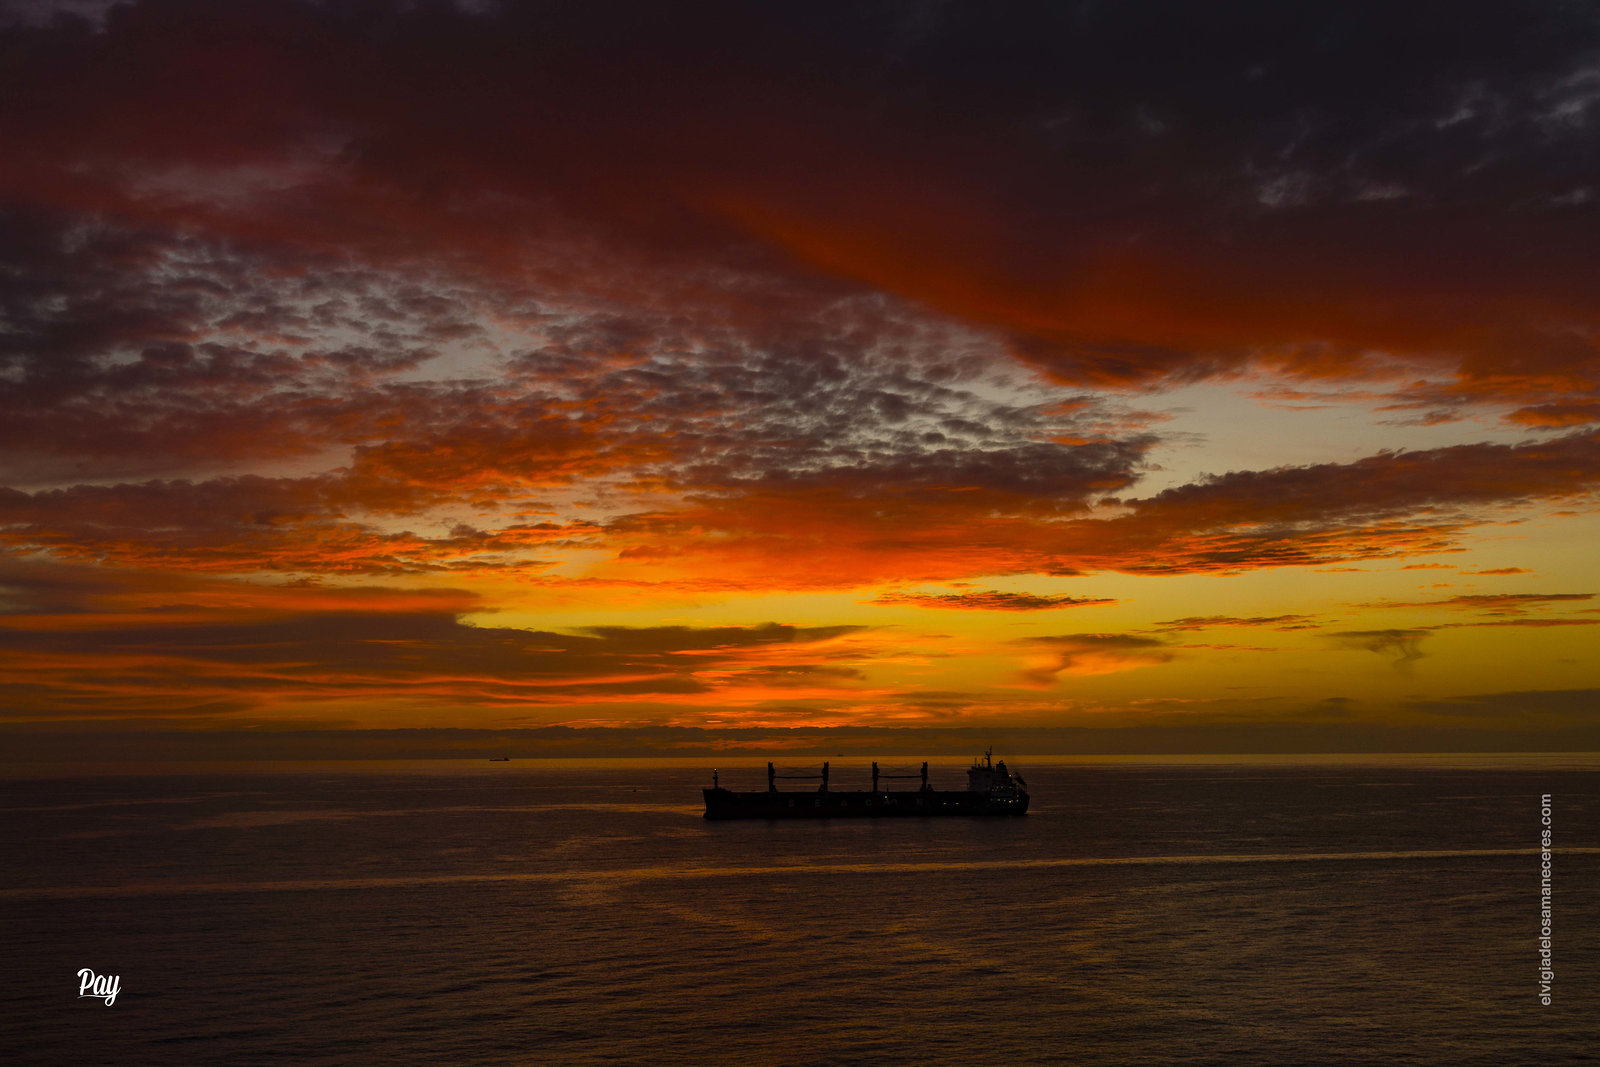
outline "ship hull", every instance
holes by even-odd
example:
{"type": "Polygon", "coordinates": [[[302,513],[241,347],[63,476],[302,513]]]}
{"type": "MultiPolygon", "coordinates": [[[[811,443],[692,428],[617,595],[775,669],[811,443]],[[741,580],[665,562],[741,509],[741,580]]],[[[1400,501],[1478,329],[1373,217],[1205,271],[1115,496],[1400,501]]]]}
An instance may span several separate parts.
{"type": "Polygon", "coordinates": [[[963,791],[871,792],[828,791],[824,792],[736,792],[719,788],[702,789],[706,803],[705,818],[709,820],[748,819],[760,818],[771,819],[966,816],[1009,816],[1026,814],[1029,799],[1026,793],[998,797],[983,793],[963,791]]]}

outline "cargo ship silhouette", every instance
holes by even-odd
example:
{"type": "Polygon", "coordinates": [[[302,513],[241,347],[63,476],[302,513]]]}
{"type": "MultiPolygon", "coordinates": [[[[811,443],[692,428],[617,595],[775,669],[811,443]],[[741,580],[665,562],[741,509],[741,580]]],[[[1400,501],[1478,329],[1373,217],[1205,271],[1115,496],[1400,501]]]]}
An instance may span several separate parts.
{"type": "Polygon", "coordinates": [[[968,789],[960,791],[937,791],[929,785],[927,761],[922,763],[920,774],[880,774],[878,763],[873,761],[871,791],[833,791],[829,789],[829,763],[823,762],[820,774],[778,774],[773,764],[768,762],[768,789],[763,792],[736,792],[720,787],[718,771],[713,770],[713,786],[703,789],[706,820],[753,818],[781,819],[794,818],[934,816],[1001,816],[1026,814],[1030,798],[1022,776],[1007,769],[1005,761],[993,762],[991,748],[980,763],[975,759],[968,771],[968,789]],[[779,779],[821,779],[816,791],[784,792],[777,787],[779,779]],[[920,789],[895,791],[878,788],[882,778],[921,778],[920,789]]]}

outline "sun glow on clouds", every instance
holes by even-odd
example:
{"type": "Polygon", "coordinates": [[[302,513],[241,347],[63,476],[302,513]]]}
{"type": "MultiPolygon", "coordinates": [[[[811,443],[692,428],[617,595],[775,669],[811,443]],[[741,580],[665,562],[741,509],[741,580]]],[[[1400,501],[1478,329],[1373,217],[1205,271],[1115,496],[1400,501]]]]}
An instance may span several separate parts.
{"type": "Polygon", "coordinates": [[[1314,17],[1289,26],[1265,4],[1223,34],[1197,10],[1152,20],[1138,3],[1085,14],[1068,32],[1046,15],[951,5],[908,34],[891,11],[796,26],[779,8],[655,13],[627,2],[554,18],[541,8],[184,4],[144,0],[73,20],[37,11],[5,27],[0,216],[0,658],[11,720],[352,725],[787,725],[1446,722],[1490,729],[1515,721],[1518,699],[1572,726],[1571,701],[1527,695],[1600,687],[1589,656],[1600,466],[1600,325],[1591,294],[1600,205],[1569,195],[1589,142],[1581,109],[1552,127],[1539,94],[1575,69],[1585,32],[1559,7],[1533,13],[1551,47],[1522,65],[1505,62],[1499,22],[1462,12],[1455,57],[1389,53],[1418,13],[1383,12],[1331,50],[1314,17]],[[1439,87],[1461,73],[1507,104],[1496,123],[1451,118],[1439,87]],[[1263,96],[1240,97],[1233,71],[1264,70],[1263,96]]]}

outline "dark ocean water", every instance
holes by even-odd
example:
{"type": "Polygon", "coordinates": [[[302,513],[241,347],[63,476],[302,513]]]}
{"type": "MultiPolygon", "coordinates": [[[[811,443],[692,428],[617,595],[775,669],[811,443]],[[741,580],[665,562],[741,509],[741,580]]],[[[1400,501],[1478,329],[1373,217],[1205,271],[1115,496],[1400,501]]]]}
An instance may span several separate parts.
{"type": "MultiPolygon", "coordinates": [[[[1600,1060],[1600,769],[1580,757],[1227,763],[1031,761],[1018,757],[1035,800],[1027,818],[707,824],[699,816],[707,763],[524,761],[194,767],[141,774],[25,771],[0,779],[0,906],[4,935],[0,1060],[11,1063],[390,1063],[1119,1064],[1565,1064],[1600,1060]],[[1553,794],[1555,979],[1550,1007],[1537,1000],[1539,796],[1553,794]],[[114,1006],[76,996],[82,967],[121,980],[114,1006]]],[[[722,760],[724,786],[763,787],[759,762],[722,760]]],[[[835,788],[855,788],[855,760],[834,760],[835,788]]],[[[960,767],[935,763],[935,784],[956,787],[960,767]]]]}

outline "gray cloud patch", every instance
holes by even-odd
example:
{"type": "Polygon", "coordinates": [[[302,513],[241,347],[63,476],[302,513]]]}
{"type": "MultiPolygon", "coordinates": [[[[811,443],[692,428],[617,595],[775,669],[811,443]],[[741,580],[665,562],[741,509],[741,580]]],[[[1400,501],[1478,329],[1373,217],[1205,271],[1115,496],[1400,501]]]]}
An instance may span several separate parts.
{"type": "Polygon", "coordinates": [[[1432,632],[1425,629],[1385,629],[1366,631],[1350,631],[1331,633],[1326,636],[1344,648],[1368,651],[1391,658],[1397,669],[1408,669],[1413,663],[1426,655],[1421,649],[1421,641],[1432,632]]]}

